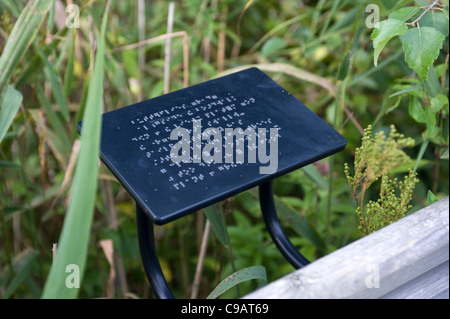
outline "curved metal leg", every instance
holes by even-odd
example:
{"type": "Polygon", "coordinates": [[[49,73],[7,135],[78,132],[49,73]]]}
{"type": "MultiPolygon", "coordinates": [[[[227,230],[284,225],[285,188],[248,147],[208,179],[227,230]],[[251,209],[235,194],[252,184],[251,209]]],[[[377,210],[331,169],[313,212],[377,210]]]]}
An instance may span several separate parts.
{"type": "MultiPolygon", "coordinates": [[[[154,238],[153,223],[147,217],[138,204],[136,210],[138,234],[139,245],[141,257],[147,277],[156,296],[161,299],[175,299],[169,288],[162,272],[156,252],[154,238]]],[[[277,216],[273,197],[272,184],[271,181],[259,186],[259,194],[260,204],[264,220],[269,233],[276,246],[287,260],[291,263],[294,268],[298,269],[310,263],[293,245],[285,234],[281,226],[277,216]]]]}
{"type": "Polygon", "coordinates": [[[272,239],[277,247],[283,255],[291,264],[294,268],[298,269],[310,263],[295,247],[290,241],[283,231],[276,213],[272,188],[272,181],[271,181],[259,186],[259,199],[263,217],[268,231],[272,239]]]}
{"type": "Polygon", "coordinates": [[[137,225],[139,245],[141,257],[147,277],[156,296],[161,299],[174,299],[174,297],[168,286],[161,269],[157,255],[154,239],[154,234],[153,223],[147,217],[138,204],[136,206],[137,225]]]}

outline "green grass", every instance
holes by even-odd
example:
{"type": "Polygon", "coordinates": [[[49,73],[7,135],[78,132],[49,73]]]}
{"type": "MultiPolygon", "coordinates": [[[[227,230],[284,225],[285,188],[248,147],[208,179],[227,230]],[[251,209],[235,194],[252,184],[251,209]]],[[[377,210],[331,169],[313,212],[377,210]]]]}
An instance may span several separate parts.
{"type": "Polygon", "coordinates": [[[97,188],[98,172],[98,162],[101,126],[101,111],[103,102],[104,66],[105,42],[105,35],[108,18],[109,2],[106,6],[95,56],[93,71],[89,87],[83,119],[83,124],[81,136],[81,146],[76,168],[74,174],[69,204],[62,231],[55,260],[45,285],[42,297],[51,299],[58,298],[76,298],[80,291],[66,286],[67,265],[76,265],[79,269],[81,282],[86,265],[87,251],[89,242],[97,188]]]}
{"type": "MultiPolygon", "coordinates": [[[[344,152],[274,180],[274,189],[280,218],[287,234],[306,257],[314,260],[360,238],[354,200],[344,174],[344,164],[353,162],[355,149],[361,145],[361,130],[372,124],[375,131],[387,131],[392,123],[398,131],[415,140],[414,146],[406,151],[412,160],[392,172],[398,176],[415,167],[420,181],[415,190],[412,204],[418,209],[428,204],[430,192],[435,200],[448,195],[448,105],[443,101],[448,92],[448,36],[424,83],[404,62],[401,40],[392,38],[380,54],[377,68],[373,64],[372,30],[365,26],[365,1],[283,1],[180,1],[175,4],[173,32],[182,32],[179,37],[172,38],[170,58],[165,56],[165,40],[152,41],[167,32],[168,1],[145,2],[144,24],[138,25],[137,1],[112,1],[107,11],[107,0],[73,1],[80,7],[80,29],[69,29],[64,24],[67,13],[51,0],[0,1],[0,251],[0,298],[153,298],[142,268],[137,241],[134,201],[97,158],[101,114],[164,93],[164,69],[168,70],[172,91],[251,66],[259,67],[347,138],[348,146],[344,152]],[[78,264],[80,271],[80,289],[68,289],[65,284],[69,264],[78,264]],[[111,265],[98,243],[102,240],[112,240],[114,254],[111,265]],[[118,49],[141,41],[139,33],[152,43],[125,50],[118,49]],[[430,106],[440,110],[425,120],[417,116],[430,106]],[[81,119],[84,123],[80,150],[76,125],[81,119]],[[58,242],[58,251],[54,261],[51,248],[58,242]],[[110,267],[115,270],[115,278],[110,278],[110,267]]],[[[275,248],[265,230],[256,194],[248,191],[209,209],[156,229],[156,239],[162,268],[176,296],[189,298],[196,279],[198,298],[206,298],[228,276],[242,269],[255,269],[248,278],[260,278],[264,268],[268,283],[294,270],[275,248]],[[207,218],[213,231],[203,237],[207,218]]],[[[416,1],[374,1],[380,6],[381,20],[399,8],[417,3],[416,1]]],[[[257,287],[258,281],[249,280],[221,296],[231,298],[246,294],[257,287]]],[[[378,191],[367,190],[365,199],[376,199],[378,191]]]]}

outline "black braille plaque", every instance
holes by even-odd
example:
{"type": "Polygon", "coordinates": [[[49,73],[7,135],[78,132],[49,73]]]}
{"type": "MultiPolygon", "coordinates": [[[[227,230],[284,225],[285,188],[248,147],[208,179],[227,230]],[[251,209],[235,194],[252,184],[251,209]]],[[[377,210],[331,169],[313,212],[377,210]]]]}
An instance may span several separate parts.
{"type": "Polygon", "coordinates": [[[342,136],[268,76],[256,68],[252,68],[103,114],[100,151],[101,159],[147,214],[157,224],[164,224],[248,189],[338,152],[345,147],[346,141],[342,136]]]}

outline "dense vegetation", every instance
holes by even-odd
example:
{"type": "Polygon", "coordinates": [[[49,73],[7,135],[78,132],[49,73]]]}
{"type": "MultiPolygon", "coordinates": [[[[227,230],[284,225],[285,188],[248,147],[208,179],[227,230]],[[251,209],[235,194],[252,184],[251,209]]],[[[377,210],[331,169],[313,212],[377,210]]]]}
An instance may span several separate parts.
{"type": "MultiPolygon", "coordinates": [[[[191,85],[252,65],[259,67],[348,139],[348,145],[344,152],[277,179],[274,184],[279,214],[292,241],[308,259],[314,260],[354,241],[370,231],[366,221],[380,226],[419,209],[449,194],[448,149],[448,78],[449,34],[448,1],[404,0],[268,1],[197,0],[176,2],[171,19],[168,1],[73,1],[75,11],[65,10],[72,1],[33,0],[27,1],[1,0],[0,8],[0,297],[10,298],[71,297],[146,298],[152,296],[142,266],[138,247],[134,201],[103,165],[98,166],[98,148],[94,138],[80,144],[75,124],[86,115],[92,136],[98,137],[99,114],[191,85]],[[67,274],[63,271],[69,260],[80,266],[83,276],[80,287],[59,293],[67,274]],[[53,261],[52,247],[58,242],[58,250],[53,269],[63,269],[61,275],[49,274],[53,261]],[[169,29],[174,33],[169,45],[165,36],[169,29]]],[[[237,270],[253,266],[253,277],[271,281],[293,271],[275,247],[264,228],[256,192],[250,190],[207,210],[213,230],[205,237],[206,216],[200,212],[156,229],[156,238],[162,267],[170,286],[178,297],[205,297],[225,278],[237,270]],[[205,258],[198,258],[204,239],[205,258]],[[203,267],[201,271],[195,271],[199,262],[203,267]]],[[[255,289],[259,281],[249,281],[227,292],[224,297],[235,297],[255,289]]]]}

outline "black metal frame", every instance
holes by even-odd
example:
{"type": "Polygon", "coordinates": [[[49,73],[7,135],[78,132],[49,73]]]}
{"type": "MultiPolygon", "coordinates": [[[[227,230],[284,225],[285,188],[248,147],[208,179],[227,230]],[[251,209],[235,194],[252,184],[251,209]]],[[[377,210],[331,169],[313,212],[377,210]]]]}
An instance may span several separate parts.
{"type": "Polygon", "coordinates": [[[153,223],[146,215],[139,205],[137,203],[136,208],[137,222],[138,238],[141,257],[146,274],[152,288],[156,296],[161,299],[174,299],[174,297],[168,286],[164,276],[157,256],[154,238],[154,227],[153,223]]]}
{"type": "Polygon", "coordinates": [[[283,255],[291,264],[295,269],[299,269],[310,263],[294,246],[286,235],[283,230],[278,219],[274,202],[272,180],[259,186],[259,198],[262,215],[268,231],[272,239],[277,247],[283,255]]]}
{"type": "MultiPolygon", "coordinates": [[[[136,208],[138,236],[141,257],[146,274],[152,288],[156,296],[161,299],[173,299],[174,297],[165,279],[160,266],[155,247],[153,222],[148,218],[140,206],[137,203],[136,208]]],[[[301,268],[310,263],[295,247],[290,241],[284,232],[277,217],[273,194],[272,180],[259,186],[259,197],[263,218],[270,236],[279,250],[295,269],[301,268]]]]}

